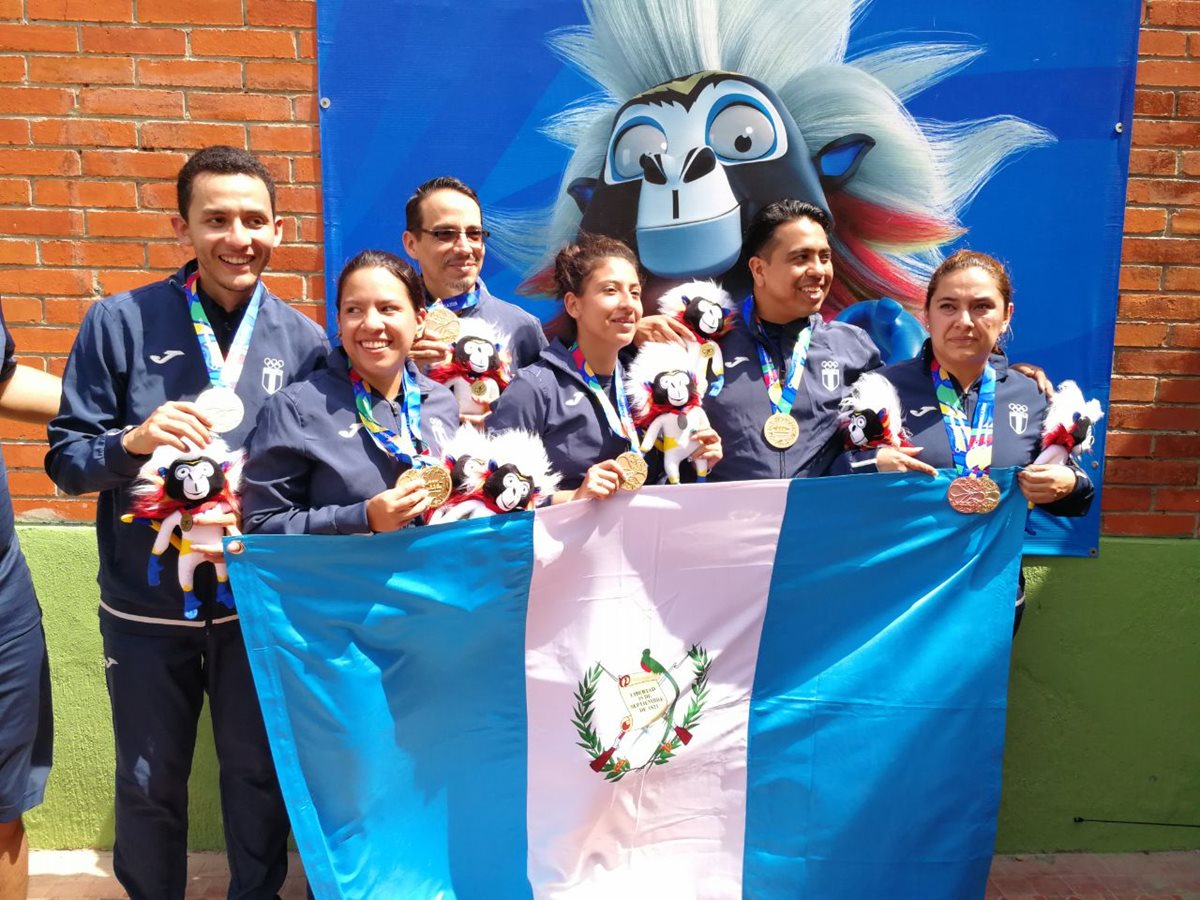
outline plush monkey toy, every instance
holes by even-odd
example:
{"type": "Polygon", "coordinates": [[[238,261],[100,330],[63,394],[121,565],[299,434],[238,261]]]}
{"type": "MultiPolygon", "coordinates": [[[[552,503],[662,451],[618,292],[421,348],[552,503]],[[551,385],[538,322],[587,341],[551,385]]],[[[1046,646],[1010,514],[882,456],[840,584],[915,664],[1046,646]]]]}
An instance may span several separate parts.
{"type": "Polygon", "coordinates": [[[454,394],[463,415],[481,415],[487,413],[511,380],[508,338],[496,330],[494,326],[477,316],[461,319],[459,336],[454,343],[450,360],[444,364],[432,367],[428,373],[429,377],[449,388],[454,394]]]}
{"type": "MultiPolygon", "coordinates": [[[[646,342],[628,369],[626,384],[636,424],[644,433],[641,448],[645,453],[655,446],[662,451],[665,473],[670,484],[680,483],[680,464],[689,458],[702,445],[694,439],[694,432],[711,427],[701,407],[701,400],[687,350],[680,345],[646,342]]],[[[699,483],[707,479],[708,463],[701,459],[694,462],[699,483]]]]}
{"type": "Polygon", "coordinates": [[[1061,383],[1050,403],[1043,426],[1042,449],[1034,464],[1061,464],[1066,462],[1069,456],[1079,457],[1090,450],[1094,442],[1094,426],[1103,416],[1102,408],[1098,400],[1085,401],[1081,390],[1075,382],[1067,380],[1061,383]]]}
{"type": "Polygon", "coordinates": [[[541,498],[552,495],[560,479],[552,469],[541,440],[537,435],[514,429],[491,435],[483,435],[464,425],[446,445],[445,460],[452,472],[458,469],[462,476],[449,500],[429,516],[429,525],[531,509],[541,498]]]}
{"type": "Polygon", "coordinates": [[[875,373],[865,373],[857,380],[839,406],[839,424],[844,434],[846,447],[863,450],[889,446],[896,447],[911,446],[908,435],[903,429],[901,404],[894,386],[882,375],[875,373]]]}
{"type": "Polygon", "coordinates": [[[696,340],[688,345],[690,367],[695,377],[697,392],[700,397],[717,395],[724,386],[724,363],[718,339],[730,330],[736,311],[736,306],[731,295],[713,281],[692,281],[673,288],[659,299],[659,308],[662,314],[672,317],[690,329],[696,340]]]}
{"type": "MultiPolygon", "coordinates": [[[[122,518],[126,521],[144,520],[158,531],[147,566],[147,581],[152,587],[160,584],[163,555],[170,544],[178,550],[177,568],[178,580],[184,596],[184,617],[192,621],[198,616],[200,605],[193,592],[195,569],[209,560],[191,549],[194,544],[219,544],[225,533],[236,534],[238,529],[194,522],[196,515],[209,512],[237,512],[243,452],[230,450],[219,437],[202,450],[190,444],[187,451],[160,445],[142,467],[132,490],[133,502],[130,514],[122,518]]],[[[217,577],[217,600],[229,610],[235,608],[225,562],[214,563],[217,577]]]]}

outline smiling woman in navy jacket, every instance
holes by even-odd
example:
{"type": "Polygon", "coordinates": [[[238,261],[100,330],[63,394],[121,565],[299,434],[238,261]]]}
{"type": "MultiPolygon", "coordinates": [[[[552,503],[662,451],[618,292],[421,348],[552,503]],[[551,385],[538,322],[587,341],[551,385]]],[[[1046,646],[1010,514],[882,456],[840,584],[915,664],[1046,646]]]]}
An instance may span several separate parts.
{"type": "MultiPolygon", "coordinates": [[[[490,433],[518,427],[541,436],[553,467],[560,473],[564,489],[556,493],[553,501],[611,497],[625,481],[630,488],[641,484],[629,471],[640,469],[643,482],[647,472],[637,448],[639,441],[623,390],[624,378],[618,354],[632,343],[642,313],[641,286],[636,256],[624,243],[610,238],[590,237],[562,249],[555,258],[555,281],[563,306],[558,338],[550,343],[536,362],[522,369],[497,403],[487,424],[490,433]]],[[[695,433],[711,466],[721,458],[720,438],[710,429],[695,433]]]]}
{"type": "Polygon", "coordinates": [[[341,347],[331,352],[327,368],[279,392],[264,406],[248,446],[242,495],[243,525],[246,532],[348,534],[394,531],[410,523],[429,508],[429,494],[419,481],[398,481],[400,475],[421,462],[426,453],[438,458],[442,441],[458,427],[458,405],[450,391],[422,375],[408,358],[408,351],[421,332],[425,316],[424,296],[419,277],[407,263],[387,252],[368,249],[349,261],[338,278],[337,321],[341,347]]]}
{"type": "MultiPolygon", "coordinates": [[[[1013,315],[1011,281],[1001,262],[986,254],[962,249],[942,262],[931,278],[924,308],[930,336],[921,355],[879,371],[897,390],[905,426],[915,447],[902,451],[893,447],[845,453],[833,471],[922,471],[935,476],[941,468],[955,471],[946,499],[959,511],[986,513],[991,504],[988,468],[1022,466],[1016,480],[1026,499],[1053,515],[1073,517],[1087,514],[1095,491],[1089,477],[1075,465],[1034,465],[1041,449],[1042,424],[1049,403],[1032,379],[1010,368],[998,344],[1013,315]]],[[[1023,589],[1018,596],[1017,622],[1022,611],[1023,589]]]]}

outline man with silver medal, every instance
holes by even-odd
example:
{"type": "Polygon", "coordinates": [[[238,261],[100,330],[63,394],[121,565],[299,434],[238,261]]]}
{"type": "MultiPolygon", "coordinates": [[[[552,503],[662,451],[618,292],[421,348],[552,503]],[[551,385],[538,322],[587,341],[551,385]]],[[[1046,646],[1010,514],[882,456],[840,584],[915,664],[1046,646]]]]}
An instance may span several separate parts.
{"type": "MultiPolygon", "coordinates": [[[[321,327],[271,294],[259,280],[283,234],[271,174],[257,159],[239,148],[209,147],[196,153],[180,171],[177,184],[179,213],[171,219],[179,242],[195,256],[174,276],[94,303],[86,315],[66,368],[61,412],[50,425],[47,470],[58,486],[69,494],[99,492],[96,527],[100,561],[100,620],[116,746],[114,870],[129,897],[182,900],[187,884],[187,779],[195,744],[197,717],[207,694],[217,748],[233,896],[273,898],[285,879],[289,824],[275,776],[235,610],[217,602],[213,565],[196,570],[192,605],[185,605],[173,548],[155,580],[147,570],[157,534],[145,521],[123,521],[138,472],[156,450],[199,455],[218,437],[235,450],[243,444],[266,397],[321,365],[329,346],[321,327]]],[[[233,526],[234,516],[219,514],[209,525],[233,526]]],[[[221,546],[192,547],[220,560],[221,546]]]]}

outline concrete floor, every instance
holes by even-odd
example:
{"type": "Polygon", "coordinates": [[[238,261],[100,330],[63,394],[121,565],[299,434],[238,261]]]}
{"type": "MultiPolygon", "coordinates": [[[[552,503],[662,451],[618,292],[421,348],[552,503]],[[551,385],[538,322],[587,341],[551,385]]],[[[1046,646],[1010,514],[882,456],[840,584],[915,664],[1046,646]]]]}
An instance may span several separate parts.
{"type": "MultiPolygon", "coordinates": [[[[999,855],[994,861],[985,900],[1200,900],[1200,850],[1180,852],[1119,854],[1065,854],[1012,857],[999,855]]],[[[31,855],[30,900],[120,900],[126,896],[111,873],[111,853],[84,851],[34,851],[31,855]]],[[[226,895],[227,871],[223,854],[195,853],[190,856],[189,900],[219,900],[226,895]]],[[[299,859],[293,853],[289,878],[281,895],[282,900],[304,900],[305,884],[299,859]]]]}

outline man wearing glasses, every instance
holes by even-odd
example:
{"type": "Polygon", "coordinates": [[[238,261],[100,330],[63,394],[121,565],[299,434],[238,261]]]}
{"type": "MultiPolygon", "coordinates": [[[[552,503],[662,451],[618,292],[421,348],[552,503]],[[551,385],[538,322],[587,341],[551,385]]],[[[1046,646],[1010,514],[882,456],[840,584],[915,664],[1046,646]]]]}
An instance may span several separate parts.
{"type": "Polygon", "coordinates": [[[468,185],[451,176],[441,176],[428,181],[418,187],[406,204],[406,229],[403,235],[403,245],[408,255],[418,263],[430,303],[425,336],[415,341],[409,354],[419,365],[428,366],[446,362],[455,335],[448,334],[436,310],[440,307],[459,317],[478,316],[507,336],[513,367],[519,369],[535,360],[547,343],[540,322],[522,309],[490,294],[480,276],[488,233],[482,226],[481,208],[476,194],[468,185]]]}

